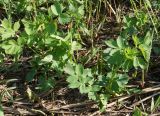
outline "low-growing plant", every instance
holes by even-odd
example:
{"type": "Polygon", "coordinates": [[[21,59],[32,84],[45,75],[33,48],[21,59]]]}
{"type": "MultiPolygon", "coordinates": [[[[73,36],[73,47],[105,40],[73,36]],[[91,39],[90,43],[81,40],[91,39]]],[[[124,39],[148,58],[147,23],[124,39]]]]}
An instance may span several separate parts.
{"type": "Polygon", "coordinates": [[[124,74],[118,74],[114,72],[110,72],[106,74],[108,75],[99,75],[95,73],[92,72],[92,70],[87,68],[85,70],[84,67],[82,65],[78,64],[79,65],[73,64],[67,64],[64,70],[69,75],[67,79],[68,84],[69,82],[69,87],[72,88],[77,88],[81,91],[79,92],[82,93],[88,94],[88,98],[92,100],[94,100],[98,103],[101,110],[102,111],[104,110],[110,97],[113,96],[119,95],[124,92],[125,88],[125,86],[128,82],[128,76],[124,74]]]}
{"type": "MultiPolygon", "coordinates": [[[[2,53],[5,53],[7,55],[14,56],[16,62],[24,54],[26,49],[30,51],[29,55],[32,55],[32,59],[30,63],[32,67],[26,76],[26,81],[30,82],[36,77],[38,77],[39,86],[45,90],[47,90],[54,87],[54,78],[62,74],[64,65],[65,65],[68,59],[74,59],[74,51],[81,48],[81,44],[76,41],[80,38],[79,30],[85,33],[88,32],[86,27],[85,29],[85,23],[81,22],[84,18],[84,6],[81,2],[71,0],[68,2],[61,1],[56,1],[52,2],[48,1],[47,4],[53,4],[44,8],[47,10],[43,12],[39,12],[43,6],[46,2],[42,0],[41,2],[37,1],[23,1],[22,3],[14,2],[13,6],[16,5],[23,7],[24,11],[21,11],[25,15],[18,21],[14,23],[12,22],[12,18],[4,18],[1,22],[2,24],[0,30],[1,37],[1,41],[0,46],[1,44],[2,53]],[[53,76],[48,73],[55,71],[55,75],[53,76]],[[66,28],[66,24],[67,25],[72,26],[66,28]],[[62,28],[59,28],[59,25],[62,25],[62,28]],[[26,13],[24,12],[26,9],[26,13]]],[[[8,3],[4,2],[4,6],[12,3],[12,0],[7,2],[8,3]]],[[[14,10],[18,10],[19,8],[15,9],[6,7],[6,9],[14,10]]],[[[8,17],[14,14],[11,12],[7,13],[8,17]]],[[[3,54],[1,54],[1,58],[3,58],[3,54]]],[[[3,59],[0,60],[3,61],[3,59]]]]}
{"type": "Polygon", "coordinates": [[[152,98],[152,100],[151,100],[151,107],[150,109],[152,114],[156,110],[160,107],[160,97],[159,97],[155,100],[155,98],[152,98]],[[155,100],[155,101],[154,100],[155,100]]]}
{"type": "MultiPolygon", "coordinates": [[[[140,69],[142,72],[142,79],[141,86],[144,87],[145,77],[146,79],[150,60],[151,52],[153,44],[154,32],[158,34],[156,26],[158,25],[158,18],[153,14],[154,8],[159,3],[154,1],[154,5],[152,6],[149,0],[142,1],[138,2],[140,6],[139,11],[137,5],[136,6],[137,1],[130,0],[135,12],[123,17],[122,30],[116,39],[110,38],[112,39],[105,40],[105,49],[103,49],[103,45],[95,45],[94,41],[95,38],[99,38],[99,33],[101,29],[106,22],[106,17],[100,16],[100,12],[103,10],[102,6],[107,7],[106,4],[108,4],[111,10],[115,12],[111,5],[111,1],[79,0],[67,0],[69,1],[61,0],[19,0],[15,1],[11,0],[0,0],[0,3],[5,11],[5,16],[1,19],[0,34],[0,63],[3,63],[9,59],[17,65],[22,57],[30,57],[28,63],[30,68],[25,77],[27,84],[31,84],[35,80],[37,84],[32,88],[42,91],[47,91],[54,88],[56,85],[56,81],[62,77],[67,76],[66,82],[67,81],[70,89],[79,89],[80,93],[88,95],[88,98],[97,102],[101,111],[105,110],[107,103],[111,97],[119,96],[127,92],[126,86],[130,78],[129,73],[133,73],[133,77],[140,76],[136,74],[140,69]],[[96,56],[96,61],[95,65],[91,67],[86,65],[96,56]],[[84,60],[79,56],[83,50],[88,52],[88,56],[83,56],[84,60]]],[[[122,11],[117,11],[116,17],[119,23],[121,23],[121,15],[122,11]]],[[[142,115],[141,110],[137,108],[133,111],[135,115],[142,115]]],[[[33,91],[29,88],[28,90],[29,94],[33,91]]],[[[0,114],[2,108],[0,104],[0,114]]],[[[156,109],[152,107],[152,112],[156,109]]],[[[156,102],[154,106],[157,106],[158,103],[156,102]]]]}
{"type": "MultiPolygon", "coordinates": [[[[139,27],[144,26],[144,25],[146,22],[138,20],[136,17],[125,17],[124,20],[125,24],[124,25],[124,29],[119,37],[115,40],[111,39],[106,41],[106,45],[110,48],[108,48],[104,51],[105,57],[106,55],[105,60],[108,64],[108,66],[111,70],[112,69],[114,68],[118,70],[121,69],[126,72],[127,70],[127,72],[134,68],[136,69],[134,70],[138,70],[139,66],[142,70],[142,86],[144,86],[144,79],[147,73],[148,68],[150,59],[151,50],[152,48],[153,32],[149,31],[144,32],[143,30],[142,33],[137,33],[139,27]]],[[[145,18],[144,20],[146,20],[145,18]]]]}

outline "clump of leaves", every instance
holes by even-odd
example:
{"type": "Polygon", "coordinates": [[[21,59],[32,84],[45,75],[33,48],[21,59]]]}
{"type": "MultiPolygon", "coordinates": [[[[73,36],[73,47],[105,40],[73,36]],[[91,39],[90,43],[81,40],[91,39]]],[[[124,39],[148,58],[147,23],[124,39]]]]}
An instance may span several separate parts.
{"type": "Polygon", "coordinates": [[[84,69],[84,67],[82,65],[78,64],[79,65],[73,64],[67,64],[64,70],[69,76],[68,75],[67,82],[69,83],[69,87],[72,88],[77,88],[81,91],[79,92],[82,93],[88,94],[89,99],[94,100],[98,103],[101,111],[105,111],[104,110],[110,97],[113,96],[120,95],[125,90],[125,86],[128,82],[128,78],[127,75],[123,74],[119,74],[111,72],[106,75],[96,75],[98,76],[93,75],[93,73],[91,69],[84,69]]]}
{"type": "Polygon", "coordinates": [[[7,19],[3,19],[1,22],[0,32],[2,40],[0,44],[2,49],[6,51],[5,52],[6,54],[15,55],[19,55],[21,53],[22,49],[22,44],[20,38],[19,39],[18,37],[17,32],[19,31],[20,25],[19,21],[14,23],[13,26],[11,20],[7,19]],[[13,38],[18,38],[17,40],[16,40],[13,38]],[[10,39],[11,37],[12,39],[10,39]]]}
{"type": "MultiPolygon", "coordinates": [[[[18,0],[14,2],[12,1],[6,0],[1,2],[5,8],[8,18],[4,18],[1,22],[0,33],[1,36],[0,41],[0,62],[3,62],[6,55],[13,56],[18,60],[19,57],[24,54],[28,56],[25,50],[27,49],[29,52],[29,56],[32,56],[30,61],[28,61],[31,66],[30,70],[26,76],[26,82],[33,82],[37,77],[37,85],[34,87],[44,91],[54,88],[55,84],[55,80],[60,77],[64,72],[68,74],[67,80],[70,88],[79,88],[80,93],[88,95],[89,99],[94,100],[98,103],[101,110],[104,111],[105,108],[110,97],[114,96],[118,96],[122,94],[126,89],[126,85],[129,79],[127,73],[132,69],[138,70],[139,68],[143,70],[147,70],[149,65],[150,57],[152,46],[153,33],[149,30],[151,25],[148,25],[149,19],[149,15],[145,11],[136,12],[136,16],[128,16],[124,17],[124,23],[123,30],[120,35],[116,40],[110,39],[105,42],[108,48],[103,51],[104,57],[99,59],[104,61],[105,65],[103,73],[100,73],[91,68],[86,68],[82,65],[77,63],[74,52],[82,48],[82,42],[81,37],[84,36],[84,37],[91,36],[91,33],[87,26],[86,27],[88,18],[92,19],[91,15],[96,13],[91,12],[98,12],[95,10],[93,10],[88,7],[88,1],[74,0],[65,1],[63,0],[48,0],[30,1],[26,0],[20,1],[18,0]],[[17,22],[12,20],[13,11],[20,15],[20,13],[25,14],[17,22]],[[85,9],[90,9],[90,11],[85,11],[85,9]]],[[[97,49],[95,54],[99,52],[99,49],[97,49]]],[[[142,81],[144,81],[144,74],[142,77],[142,81]]],[[[92,59],[88,59],[87,62],[91,60],[92,59]]]]}
{"type": "Polygon", "coordinates": [[[138,20],[140,19],[136,17],[125,17],[124,20],[125,24],[124,29],[121,33],[119,37],[115,40],[112,39],[108,40],[105,42],[108,47],[105,51],[104,49],[104,56],[105,54],[104,60],[107,62],[108,66],[111,70],[115,69],[117,70],[121,70],[125,72],[129,72],[131,69],[135,68],[136,71],[139,68],[143,69],[142,70],[142,86],[144,86],[144,79],[148,69],[150,58],[151,51],[152,47],[153,34],[152,32],[147,30],[148,31],[141,32],[144,34],[138,34],[137,31],[138,30],[140,26],[144,26],[147,23],[146,18],[139,18],[142,20],[138,20]]]}

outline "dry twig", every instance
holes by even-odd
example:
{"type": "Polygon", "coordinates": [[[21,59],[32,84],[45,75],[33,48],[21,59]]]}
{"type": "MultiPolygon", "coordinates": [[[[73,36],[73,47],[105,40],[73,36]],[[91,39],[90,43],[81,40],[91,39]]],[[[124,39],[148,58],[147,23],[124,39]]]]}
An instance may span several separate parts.
{"type": "Polygon", "coordinates": [[[156,96],[160,94],[160,92],[153,94],[137,102],[131,105],[131,107],[134,107],[147,100],[152,98],[152,97],[156,96]]]}
{"type": "MultiPolygon", "coordinates": [[[[107,103],[107,108],[110,107],[111,107],[117,104],[117,102],[121,102],[133,96],[138,95],[138,94],[131,94],[133,95],[129,95],[119,98],[121,99],[115,100],[115,101],[108,104],[107,103]]],[[[157,85],[155,86],[143,89],[141,93],[139,93],[139,94],[143,94],[151,92],[160,90],[160,85],[157,85]]],[[[91,116],[96,116],[97,114],[101,114],[101,112],[99,111],[97,111],[90,115],[91,116]]]]}

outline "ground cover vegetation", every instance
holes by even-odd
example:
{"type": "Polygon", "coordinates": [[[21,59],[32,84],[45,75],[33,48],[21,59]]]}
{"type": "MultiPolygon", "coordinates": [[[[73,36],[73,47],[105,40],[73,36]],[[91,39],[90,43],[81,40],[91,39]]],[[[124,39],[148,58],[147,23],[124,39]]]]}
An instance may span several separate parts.
{"type": "Polygon", "coordinates": [[[63,115],[124,115],[138,116],[149,115],[158,115],[160,103],[160,87],[159,68],[160,64],[159,60],[160,50],[160,0],[69,0],[0,0],[0,62],[0,116],[7,115],[63,115]]]}

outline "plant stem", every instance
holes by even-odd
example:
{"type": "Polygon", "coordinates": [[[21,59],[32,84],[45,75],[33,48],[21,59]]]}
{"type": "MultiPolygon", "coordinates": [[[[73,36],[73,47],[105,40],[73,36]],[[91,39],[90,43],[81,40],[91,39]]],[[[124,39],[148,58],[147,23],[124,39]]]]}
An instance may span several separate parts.
{"type": "Polygon", "coordinates": [[[144,86],[144,84],[145,72],[143,68],[142,73],[142,89],[144,86]]]}
{"type": "Polygon", "coordinates": [[[142,89],[144,87],[145,79],[146,75],[147,77],[147,73],[146,69],[142,69],[142,84],[141,82],[142,89]]]}

